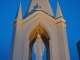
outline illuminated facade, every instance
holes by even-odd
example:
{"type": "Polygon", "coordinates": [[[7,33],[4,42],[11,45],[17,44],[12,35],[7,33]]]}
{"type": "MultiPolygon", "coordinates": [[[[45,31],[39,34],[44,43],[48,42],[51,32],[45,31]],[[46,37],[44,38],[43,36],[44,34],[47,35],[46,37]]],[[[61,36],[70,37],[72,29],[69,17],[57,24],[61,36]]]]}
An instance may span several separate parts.
{"type": "Polygon", "coordinates": [[[35,42],[38,32],[40,34],[43,41],[46,46],[46,56],[47,60],[70,60],[69,53],[68,44],[67,42],[66,29],[65,19],[63,18],[62,13],[60,9],[59,3],[57,3],[57,11],[56,16],[54,19],[54,15],[51,8],[48,0],[31,0],[29,8],[28,7],[27,16],[26,14],[23,20],[22,15],[22,11],[21,2],[20,5],[17,17],[14,21],[13,32],[12,40],[11,45],[10,55],[9,60],[32,60],[32,47],[35,42]]]}

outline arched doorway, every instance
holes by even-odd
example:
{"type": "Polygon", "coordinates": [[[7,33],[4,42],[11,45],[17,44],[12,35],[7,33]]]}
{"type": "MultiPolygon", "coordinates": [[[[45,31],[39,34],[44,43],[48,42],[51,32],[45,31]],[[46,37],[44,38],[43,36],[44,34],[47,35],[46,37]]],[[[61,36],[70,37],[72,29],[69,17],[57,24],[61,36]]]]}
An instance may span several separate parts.
{"type": "Polygon", "coordinates": [[[43,41],[46,47],[46,60],[50,60],[50,52],[49,41],[50,39],[48,31],[45,29],[41,23],[39,23],[31,32],[29,38],[30,41],[29,46],[29,60],[32,60],[32,47],[35,42],[35,41],[37,37],[38,32],[40,34],[43,41]]]}

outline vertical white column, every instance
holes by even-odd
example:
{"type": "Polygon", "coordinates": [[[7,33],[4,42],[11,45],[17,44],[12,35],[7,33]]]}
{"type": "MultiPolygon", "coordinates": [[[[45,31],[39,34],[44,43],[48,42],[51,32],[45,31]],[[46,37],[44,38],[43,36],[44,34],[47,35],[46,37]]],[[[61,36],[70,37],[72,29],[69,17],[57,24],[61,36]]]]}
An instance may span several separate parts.
{"type": "Polygon", "coordinates": [[[58,28],[57,26],[58,38],[59,50],[59,54],[60,60],[70,60],[69,53],[68,44],[67,40],[68,42],[67,37],[66,30],[65,26],[59,26],[58,28]]]}
{"type": "Polygon", "coordinates": [[[24,46],[23,50],[24,48],[23,53],[23,60],[29,60],[29,40],[24,40],[24,46]]]}
{"type": "Polygon", "coordinates": [[[12,56],[11,60],[22,60],[22,41],[23,43],[22,38],[21,32],[22,34],[21,30],[22,32],[22,28],[18,26],[16,26],[16,29],[14,33],[15,33],[14,37],[15,35],[14,40],[15,41],[11,43],[15,45],[12,47],[11,48],[13,49],[12,53],[14,54],[11,54],[12,56]]]}
{"type": "Polygon", "coordinates": [[[50,60],[52,60],[52,42],[53,41],[49,40],[49,44],[50,50],[50,60]]]}

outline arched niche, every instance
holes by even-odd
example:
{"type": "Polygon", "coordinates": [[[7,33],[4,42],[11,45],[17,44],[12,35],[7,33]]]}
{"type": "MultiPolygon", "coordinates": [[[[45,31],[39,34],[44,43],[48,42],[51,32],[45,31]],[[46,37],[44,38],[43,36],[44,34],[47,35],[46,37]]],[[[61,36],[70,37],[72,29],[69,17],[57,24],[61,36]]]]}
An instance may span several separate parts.
{"type": "Polygon", "coordinates": [[[43,41],[46,47],[46,59],[49,60],[50,60],[50,49],[49,44],[50,36],[48,30],[45,29],[43,25],[39,22],[31,32],[29,38],[30,41],[29,46],[29,60],[32,60],[32,47],[35,42],[35,41],[37,37],[38,32],[40,34],[43,41]]]}

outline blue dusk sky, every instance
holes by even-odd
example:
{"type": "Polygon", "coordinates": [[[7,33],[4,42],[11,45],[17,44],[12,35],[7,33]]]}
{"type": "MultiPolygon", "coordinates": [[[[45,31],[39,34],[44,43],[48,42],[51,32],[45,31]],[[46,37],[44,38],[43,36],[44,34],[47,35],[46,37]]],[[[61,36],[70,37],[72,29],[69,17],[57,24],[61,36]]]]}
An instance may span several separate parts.
{"type": "MultiPolygon", "coordinates": [[[[80,0],[58,0],[59,3],[63,14],[63,16],[66,21],[67,27],[66,28],[68,40],[69,49],[70,55],[70,60],[79,60],[78,55],[76,44],[80,39],[80,0]]],[[[13,21],[15,18],[18,8],[20,1],[20,0],[0,0],[0,28],[1,26],[0,31],[0,60],[8,60],[9,51],[10,49],[10,45],[12,33],[12,30],[13,26],[12,28],[13,22],[13,21]]],[[[24,16],[29,4],[29,1],[31,0],[21,0],[22,3],[22,15],[24,16]]],[[[49,0],[51,6],[54,13],[55,16],[56,14],[56,12],[57,0],[49,0]]]]}

